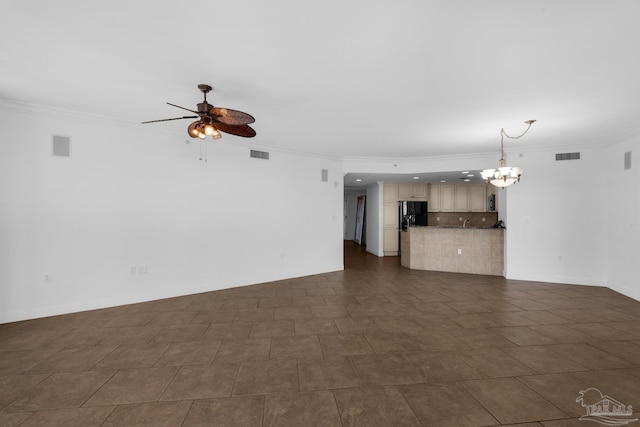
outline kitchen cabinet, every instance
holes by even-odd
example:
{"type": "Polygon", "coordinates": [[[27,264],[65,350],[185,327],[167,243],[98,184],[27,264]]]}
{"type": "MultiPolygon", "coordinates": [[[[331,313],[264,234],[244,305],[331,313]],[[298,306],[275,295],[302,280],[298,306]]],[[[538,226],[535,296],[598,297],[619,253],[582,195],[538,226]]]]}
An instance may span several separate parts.
{"type": "Polygon", "coordinates": [[[440,211],[440,195],[441,185],[431,184],[429,187],[428,208],[429,212],[436,212],[440,211]]]}
{"type": "Polygon", "coordinates": [[[395,202],[399,200],[398,197],[398,184],[390,183],[384,183],[383,188],[383,202],[395,202]]]}
{"type": "Polygon", "coordinates": [[[454,211],[459,212],[465,212],[469,211],[469,185],[456,184],[454,190],[454,211]]]}
{"type": "Polygon", "coordinates": [[[487,209],[487,191],[486,184],[435,184],[429,185],[429,212],[485,212],[487,209]]]}
{"type": "Polygon", "coordinates": [[[427,201],[427,184],[411,183],[398,183],[398,200],[404,200],[427,201]]]}
{"type": "Polygon", "coordinates": [[[468,186],[469,191],[468,198],[469,210],[472,212],[487,212],[487,189],[486,184],[472,184],[468,186]]]}
{"type": "Polygon", "coordinates": [[[454,199],[454,184],[441,184],[440,187],[440,211],[447,212],[452,212],[455,210],[454,199]]]}

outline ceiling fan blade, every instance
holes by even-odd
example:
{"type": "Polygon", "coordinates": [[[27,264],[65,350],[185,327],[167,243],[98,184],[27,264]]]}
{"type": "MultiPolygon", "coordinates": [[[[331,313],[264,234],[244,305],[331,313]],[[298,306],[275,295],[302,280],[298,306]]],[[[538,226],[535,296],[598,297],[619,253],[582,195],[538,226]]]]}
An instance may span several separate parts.
{"type": "Polygon", "coordinates": [[[184,116],[180,117],[174,118],[155,120],[142,122],[142,124],[152,123],[157,122],[161,122],[168,121],[186,119],[197,118],[200,116],[184,116]]]}
{"type": "Polygon", "coordinates": [[[214,125],[218,130],[226,133],[249,138],[256,136],[256,131],[252,128],[246,124],[238,125],[231,125],[216,121],[214,121],[214,125]]]}
{"type": "Polygon", "coordinates": [[[223,108],[217,108],[215,107],[209,110],[209,114],[213,116],[216,121],[222,123],[229,125],[244,125],[249,124],[255,122],[255,118],[249,114],[240,111],[223,108]]]}
{"type": "Polygon", "coordinates": [[[174,104],[167,102],[167,104],[184,110],[189,111],[196,114],[200,114],[197,111],[193,110],[174,104]]]}

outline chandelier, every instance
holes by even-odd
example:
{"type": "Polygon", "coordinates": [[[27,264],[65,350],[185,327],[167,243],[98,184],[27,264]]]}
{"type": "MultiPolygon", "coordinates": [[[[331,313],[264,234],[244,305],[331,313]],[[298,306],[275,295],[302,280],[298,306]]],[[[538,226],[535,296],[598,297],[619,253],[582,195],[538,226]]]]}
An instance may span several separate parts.
{"type": "Polygon", "coordinates": [[[481,172],[481,176],[486,182],[498,187],[507,187],[519,181],[523,171],[521,167],[511,167],[507,166],[504,157],[504,137],[512,139],[518,139],[525,135],[536,120],[528,120],[523,123],[528,125],[527,129],[521,134],[517,136],[511,136],[506,133],[502,127],[500,132],[501,136],[501,157],[499,161],[499,167],[496,169],[486,169],[481,172]]]}

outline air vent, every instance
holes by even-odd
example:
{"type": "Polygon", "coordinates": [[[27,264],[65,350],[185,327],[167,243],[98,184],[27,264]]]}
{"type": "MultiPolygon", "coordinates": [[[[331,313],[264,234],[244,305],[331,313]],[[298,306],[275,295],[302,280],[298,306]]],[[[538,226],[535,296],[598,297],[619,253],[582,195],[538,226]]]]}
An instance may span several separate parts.
{"type": "Polygon", "coordinates": [[[580,158],[580,152],[576,152],[572,153],[557,153],[556,156],[556,161],[573,160],[579,160],[580,158]]]}
{"type": "Polygon", "coordinates": [[[269,158],[269,152],[265,152],[256,150],[250,150],[250,157],[260,159],[268,160],[269,158]]]}
{"type": "Polygon", "coordinates": [[[70,157],[70,137],[62,136],[58,136],[54,135],[52,141],[52,155],[62,157],[70,157]]]}
{"type": "Polygon", "coordinates": [[[321,181],[324,182],[328,182],[328,170],[326,169],[322,169],[321,172],[321,181]]]}
{"type": "Polygon", "coordinates": [[[627,170],[631,169],[631,151],[624,153],[624,169],[627,170]]]}

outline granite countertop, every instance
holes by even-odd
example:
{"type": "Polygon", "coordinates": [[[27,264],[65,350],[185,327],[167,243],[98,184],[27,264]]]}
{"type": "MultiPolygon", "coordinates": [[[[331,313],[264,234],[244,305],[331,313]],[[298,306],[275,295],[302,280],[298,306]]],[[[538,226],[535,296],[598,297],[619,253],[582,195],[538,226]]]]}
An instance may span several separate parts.
{"type": "Polygon", "coordinates": [[[409,226],[412,228],[426,228],[455,229],[499,229],[501,228],[496,228],[492,226],[468,226],[463,228],[462,226],[409,226]]]}

